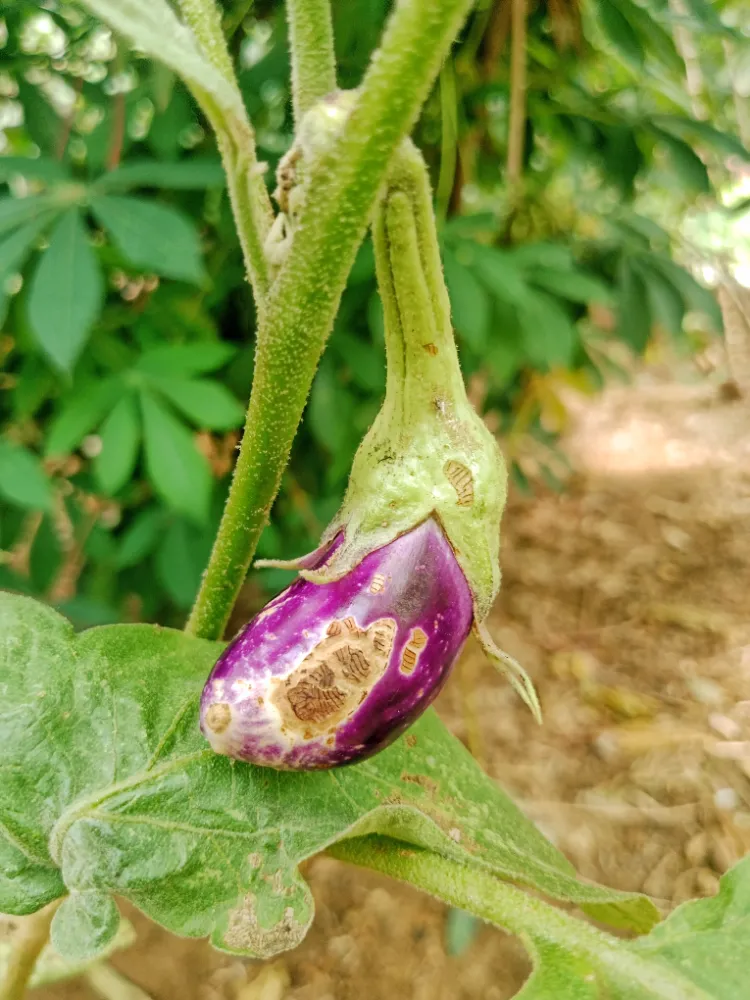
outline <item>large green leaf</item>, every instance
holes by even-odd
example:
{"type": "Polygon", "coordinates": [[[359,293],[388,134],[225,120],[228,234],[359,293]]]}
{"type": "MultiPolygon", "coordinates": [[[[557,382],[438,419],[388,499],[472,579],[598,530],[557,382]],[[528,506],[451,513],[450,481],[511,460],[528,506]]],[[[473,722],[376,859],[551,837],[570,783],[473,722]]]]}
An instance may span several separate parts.
{"type": "Polygon", "coordinates": [[[96,479],[104,494],[114,495],[127,483],[134,470],[139,450],[141,432],[136,401],[130,392],[121,397],[104,422],[100,430],[101,450],[94,460],[93,467],[96,479]]]}
{"type": "Polygon", "coordinates": [[[50,510],[52,503],[52,493],[49,481],[37,456],[25,448],[6,439],[0,439],[0,494],[13,504],[35,510],[50,510]]]}
{"type": "Polygon", "coordinates": [[[560,297],[569,301],[583,304],[596,303],[609,303],[612,298],[611,292],[605,283],[598,278],[579,270],[560,270],[539,266],[530,275],[531,282],[560,297]]]}
{"type": "Polygon", "coordinates": [[[0,325],[4,322],[8,297],[6,289],[7,279],[16,272],[21,269],[32,250],[41,232],[50,225],[54,217],[53,213],[47,211],[37,215],[30,221],[16,229],[12,230],[0,240],[0,325]]]}
{"type": "Polygon", "coordinates": [[[640,272],[627,256],[623,256],[618,267],[619,300],[618,319],[618,335],[636,352],[642,355],[649,341],[651,330],[651,313],[645,284],[640,272]]]}
{"type": "Polygon", "coordinates": [[[96,256],[88,241],[87,234],[78,210],[71,207],[59,220],[51,234],[49,247],[42,255],[32,278],[28,301],[29,322],[41,346],[56,365],[65,372],[71,370],[100,312],[104,295],[103,282],[96,256]]]}
{"type": "Polygon", "coordinates": [[[144,390],[141,399],[148,475],[157,492],[173,509],[182,513],[199,524],[206,523],[211,493],[211,476],[207,461],[197,448],[193,435],[158,399],[144,390]]]}
{"type": "Polygon", "coordinates": [[[581,937],[580,948],[573,939],[564,947],[541,934],[531,942],[536,969],[516,1000],[600,1000],[603,996],[610,1000],[738,1000],[750,995],[750,858],[746,858],[723,876],[717,896],[684,903],[646,936],[633,942],[617,942],[604,938],[595,949],[581,937]]]}
{"type": "Polygon", "coordinates": [[[125,258],[134,266],[164,276],[197,284],[201,283],[204,277],[201,247],[197,231],[191,220],[175,209],[159,203],[136,197],[107,195],[95,197],[92,201],[92,209],[99,222],[110,234],[125,258]]]}
{"type": "Polygon", "coordinates": [[[107,945],[117,926],[109,900],[118,893],[172,931],[193,937],[210,934],[216,946],[238,953],[267,956],[298,944],[313,918],[312,897],[297,868],[301,861],[343,837],[381,832],[563,900],[576,901],[600,917],[645,929],[653,923],[654,911],[648,900],[578,881],[570,866],[483,772],[431,711],[390,749],[360,765],[329,772],[283,773],[232,762],[211,752],[197,728],[198,699],[205,677],[222,646],[152,625],[106,626],[75,635],[69,623],[48,607],[15,595],[0,595],[0,741],[4,750],[0,788],[0,911],[23,914],[69,891],[53,922],[53,942],[59,951],[90,955],[107,945]]]}

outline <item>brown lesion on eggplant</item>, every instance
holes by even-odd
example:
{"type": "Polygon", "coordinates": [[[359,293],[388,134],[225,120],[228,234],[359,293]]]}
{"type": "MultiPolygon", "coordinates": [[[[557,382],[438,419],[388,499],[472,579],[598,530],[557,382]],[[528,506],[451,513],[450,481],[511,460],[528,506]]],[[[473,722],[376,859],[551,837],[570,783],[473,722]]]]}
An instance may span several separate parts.
{"type": "Polygon", "coordinates": [[[277,681],[271,699],[280,714],[283,729],[309,740],[334,731],[342,722],[351,717],[384,673],[388,664],[396,633],[396,622],[389,618],[378,619],[366,629],[361,629],[352,616],[330,622],[325,636],[292,673],[284,680],[277,681]]]}
{"type": "Polygon", "coordinates": [[[230,705],[225,702],[214,702],[207,709],[204,719],[206,727],[212,732],[218,735],[224,732],[228,727],[232,718],[232,710],[230,705]]]}
{"type": "Polygon", "coordinates": [[[461,507],[471,507],[474,502],[474,480],[471,470],[461,463],[451,459],[445,465],[443,469],[445,475],[457,494],[457,505],[461,507]]]}
{"type": "Polygon", "coordinates": [[[400,671],[406,675],[412,674],[416,667],[421,652],[427,644],[428,638],[425,632],[421,628],[417,627],[411,632],[408,642],[403,650],[399,666],[400,671]]]}

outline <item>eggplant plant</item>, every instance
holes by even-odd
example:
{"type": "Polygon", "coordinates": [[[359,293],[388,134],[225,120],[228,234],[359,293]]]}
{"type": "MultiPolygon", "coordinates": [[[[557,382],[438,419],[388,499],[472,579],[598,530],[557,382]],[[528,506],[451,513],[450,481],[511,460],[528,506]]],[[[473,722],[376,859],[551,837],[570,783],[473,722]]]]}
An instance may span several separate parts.
{"type": "Polygon", "coordinates": [[[537,698],[522,668],[494,646],[484,622],[500,584],[499,531],[505,496],[505,468],[495,440],[467,402],[453,339],[426,169],[407,136],[471,5],[470,0],[398,0],[362,85],[354,92],[338,92],[328,0],[288,0],[297,139],[279,172],[278,216],[270,201],[214,0],[179,0],[180,20],[166,0],[85,0],[85,6],[131,43],[182,76],[216,133],[259,320],[257,355],[246,423],[228,500],[199,593],[184,632],[148,625],[109,625],[77,633],[60,614],[25,597],[6,593],[0,600],[0,912],[29,916],[7,963],[0,999],[22,997],[47,938],[60,958],[77,968],[111,950],[122,921],[113,896],[120,895],[175,934],[210,937],[216,948],[262,959],[299,944],[313,920],[313,900],[298,865],[320,852],[391,875],[522,937],[535,967],[520,996],[527,1000],[608,998],[735,999],[750,994],[750,868],[745,860],[724,876],[716,898],[685,904],[663,922],[653,900],[582,880],[428,709],[471,629],[538,718],[537,698]],[[294,563],[300,577],[225,645],[223,631],[269,515],[346,279],[370,222],[385,318],[388,378],[383,406],[355,457],[345,501],[314,552],[294,563]],[[568,911],[574,908],[619,931],[616,937],[568,911]]]}

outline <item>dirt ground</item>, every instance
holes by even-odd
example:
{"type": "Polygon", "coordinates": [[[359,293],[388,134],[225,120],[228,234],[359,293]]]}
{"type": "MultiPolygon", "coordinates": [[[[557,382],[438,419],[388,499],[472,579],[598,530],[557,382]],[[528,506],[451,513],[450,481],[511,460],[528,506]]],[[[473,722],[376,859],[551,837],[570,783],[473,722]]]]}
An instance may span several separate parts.
{"type": "MultiPolygon", "coordinates": [[[[723,398],[717,383],[702,378],[679,384],[650,373],[632,387],[611,389],[598,401],[579,406],[566,447],[576,470],[567,493],[511,498],[504,523],[502,594],[491,622],[498,642],[524,663],[537,684],[546,720],[541,729],[475,648],[468,648],[437,708],[445,721],[584,875],[619,888],[646,891],[667,905],[715,891],[719,875],[750,848],[750,403],[723,398]]],[[[212,951],[206,943],[174,939],[135,914],[139,944],[113,958],[111,963],[155,1000],[506,1000],[520,987],[529,967],[520,944],[493,928],[482,928],[463,955],[446,954],[445,907],[405,887],[321,857],[306,866],[318,906],[315,924],[302,946],[269,965],[237,962],[212,951]]],[[[98,995],[80,981],[35,994],[38,1000],[88,999],[98,995]]]]}

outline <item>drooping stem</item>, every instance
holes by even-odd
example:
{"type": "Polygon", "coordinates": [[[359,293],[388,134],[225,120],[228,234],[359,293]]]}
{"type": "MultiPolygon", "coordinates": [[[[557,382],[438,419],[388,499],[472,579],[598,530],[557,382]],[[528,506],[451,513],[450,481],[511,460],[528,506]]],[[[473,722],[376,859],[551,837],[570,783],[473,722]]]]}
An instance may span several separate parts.
{"type": "Polygon", "coordinates": [[[389,20],[380,49],[369,68],[346,125],[312,172],[309,189],[298,231],[268,297],[265,314],[261,318],[255,374],[242,445],[222,523],[186,630],[211,639],[221,635],[275,498],[322,349],[329,334],[345,282],[394,149],[413,124],[452,41],[471,4],[471,0],[402,0],[389,20]]]}
{"type": "Polygon", "coordinates": [[[227,80],[234,82],[234,72],[223,32],[220,12],[214,0],[179,0],[179,5],[186,22],[190,25],[205,54],[227,80]]]}
{"type": "Polygon", "coordinates": [[[336,88],[336,72],[331,12],[329,0],[287,0],[287,14],[289,23],[292,66],[292,84],[294,115],[295,121],[299,123],[303,115],[312,105],[336,88]]]}
{"type": "Polygon", "coordinates": [[[13,941],[10,955],[4,978],[0,985],[0,1000],[20,1000],[24,997],[37,960],[48,940],[51,921],[63,899],[59,899],[33,914],[24,918],[13,941]]]}
{"type": "MultiPolygon", "coordinates": [[[[236,225],[248,273],[253,287],[258,313],[262,313],[270,280],[264,245],[273,217],[273,211],[256,154],[254,133],[246,114],[242,119],[232,121],[207,94],[189,83],[193,92],[214,129],[227,176],[229,193],[236,225]]],[[[207,57],[236,91],[241,104],[242,100],[238,90],[231,60],[223,32],[220,12],[214,0],[179,0],[180,9],[207,57]]]]}
{"type": "Polygon", "coordinates": [[[440,856],[430,851],[409,846],[386,837],[368,836],[342,841],[330,847],[327,853],[339,859],[377,871],[421,889],[441,900],[522,937],[526,942],[557,947],[576,957],[596,974],[604,976],[605,982],[620,986],[624,991],[636,983],[642,987],[644,994],[662,1000],[706,1000],[706,993],[665,963],[650,960],[619,940],[537,898],[480,870],[440,856]]]}
{"type": "Polygon", "coordinates": [[[526,58],[527,21],[526,0],[511,0],[511,58],[510,81],[510,104],[506,174],[507,184],[510,189],[516,189],[522,177],[526,120],[526,58]]]}

